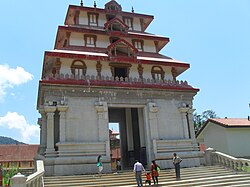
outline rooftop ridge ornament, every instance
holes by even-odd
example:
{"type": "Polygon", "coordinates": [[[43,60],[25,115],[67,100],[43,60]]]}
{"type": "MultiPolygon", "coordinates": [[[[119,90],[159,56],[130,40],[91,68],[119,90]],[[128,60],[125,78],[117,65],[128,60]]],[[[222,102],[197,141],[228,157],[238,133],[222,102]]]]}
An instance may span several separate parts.
{"type": "Polygon", "coordinates": [[[134,13],[134,9],[132,5],[132,9],[131,12],[134,13]]]}
{"type": "Polygon", "coordinates": [[[81,0],[80,5],[81,6],[83,6],[83,0],[81,0]]]}

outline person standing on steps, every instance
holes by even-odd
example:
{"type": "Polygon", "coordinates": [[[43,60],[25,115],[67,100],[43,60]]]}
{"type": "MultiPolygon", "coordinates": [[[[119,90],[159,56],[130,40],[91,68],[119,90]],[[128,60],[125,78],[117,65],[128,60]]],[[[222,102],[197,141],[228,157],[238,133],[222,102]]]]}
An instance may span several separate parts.
{"type": "Polygon", "coordinates": [[[180,164],[182,161],[182,159],[178,156],[177,155],[175,152],[173,155],[174,156],[173,159],[173,163],[175,167],[175,169],[176,179],[179,180],[180,178],[180,164]]]}
{"type": "Polygon", "coordinates": [[[146,171],[145,170],[142,164],[137,160],[136,159],[134,166],[134,170],[132,171],[134,171],[137,184],[138,187],[141,186],[143,186],[142,177],[142,171],[146,171]]]}
{"type": "Polygon", "coordinates": [[[101,175],[101,173],[103,169],[102,161],[102,157],[100,154],[97,158],[97,161],[98,173],[99,178],[101,175]]]}
{"type": "Polygon", "coordinates": [[[154,184],[158,184],[159,171],[160,169],[159,165],[156,164],[155,160],[153,160],[151,165],[150,168],[151,173],[154,184]]]}

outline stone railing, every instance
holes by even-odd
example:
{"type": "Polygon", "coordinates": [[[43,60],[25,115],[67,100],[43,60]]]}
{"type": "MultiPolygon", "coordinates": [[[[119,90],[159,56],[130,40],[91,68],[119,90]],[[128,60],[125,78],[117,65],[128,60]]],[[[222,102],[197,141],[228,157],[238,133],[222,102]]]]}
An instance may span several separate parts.
{"type": "Polygon", "coordinates": [[[81,81],[86,81],[86,84],[89,84],[90,87],[91,83],[99,82],[99,83],[103,82],[108,83],[106,82],[117,84],[124,84],[129,83],[130,85],[132,84],[136,84],[153,85],[151,84],[165,86],[170,86],[191,87],[188,83],[187,81],[171,80],[170,79],[158,80],[147,78],[148,79],[144,78],[143,79],[135,77],[133,78],[131,77],[127,78],[129,77],[122,78],[124,77],[119,77],[99,76],[90,75],[82,76],[84,75],[80,76],[71,74],[62,74],[58,75],[54,75],[56,76],[50,75],[46,76],[42,79],[45,80],[57,80],[70,81],[74,81],[72,80],[78,81],[83,80],[81,81]]]}
{"type": "Polygon", "coordinates": [[[205,151],[205,157],[207,165],[221,165],[231,169],[237,172],[237,171],[241,171],[250,172],[250,160],[248,159],[240,158],[236,158],[231,156],[214,150],[215,149],[209,148],[205,151]]]}
{"type": "Polygon", "coordinates": [[[43,177],[44,175],[44,162],[41,160],[37,160],[36,163],[36,172],[32,174],[27,177],[19,173],[11,178],[12,183],[13,183],[12,187],[43,187],[44,185],[43,177]]]}

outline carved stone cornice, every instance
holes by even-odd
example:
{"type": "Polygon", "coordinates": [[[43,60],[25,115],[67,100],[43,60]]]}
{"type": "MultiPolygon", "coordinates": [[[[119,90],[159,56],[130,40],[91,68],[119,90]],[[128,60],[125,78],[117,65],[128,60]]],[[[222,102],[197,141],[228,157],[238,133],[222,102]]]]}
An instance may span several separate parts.
{"type": "Polygon", "coordinates": [[[156,103],[150,102],[149,104],[148,102],[149,110],[149,111],[153,113],[157,113],[159,111],[159,107],[155,105],[157,104],[156,103]]]}
{"type": "Polygon", "coordinates": [[[66,112],[68,108],[68,106],[62,105],[57,105],[56,107],[59,112],[66,112]]]}
{"type": "Polygon", "coordinates": [[[98,113],[105,112],[109,111],[108,110],[107,103],[105,102],[98,102],[95,104],[95,108],[98,113]]]}
{"type": "Polygon", "coordinates": [[[46,113],[54,113],[56,110],[56,106],[45,106],[44,109],[46,113]]]}

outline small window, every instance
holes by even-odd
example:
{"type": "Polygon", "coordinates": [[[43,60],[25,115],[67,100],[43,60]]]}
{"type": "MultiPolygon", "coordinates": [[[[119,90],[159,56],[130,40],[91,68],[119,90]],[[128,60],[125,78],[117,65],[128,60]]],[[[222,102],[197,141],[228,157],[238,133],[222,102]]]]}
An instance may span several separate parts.
{"type": "Polygon", "coordinates": [[[115,67],[115,71],[114,69],[115,73],[115,76],[113,77],[120,77],[118,78],[123,77],[123,78],[127,77],[127,68],[121,68],[115,67]]]}
{"type": "Polygon", "coordinates": [[[134,46],[134,47],[138,49],[138,51],[143,51],[143,47],[144,43],[143,40],[132,40],[132,42],[134,46]]]}
{"type": "Polygon", "coordinates": [[[128,29],[133,29],[133,19],[129,17],[124,17],[123,20],[125,24],[130,28],[128,29]]]}
{"type": "Polygon", "coordinates": [[[98,26],[98,16],[100,16],[96,13],[88,13],[88,25],[93,26],[98,26]]]}
{"type": "Polygon", "coordinates": [[[86,70],[87,68],[84,62],[79,60],[75,60],[72,64],[71,66],[71,70],[72,74],[76,77],[77,75],[80,79],[81,77],[86,75],[86,70]]]}
{"type": "Polygon", "coordinates": [[[155,73],[154,76],[155,78],[153,79],[157,80],[161,80],[161,73],[155,73]]]}
{"type": "Polygon", "coordinates": [[[111,68],[111,71],[112,75],[115,79],[116,77],[120,78],[123,77],[121,78],[125,78],[127,77],[128,79],[129,75],[130,69],[132,65],[130,64],[124,64],[113,62],[112,62],[109,64],[111,68]]]}
{"type": "Polygon", "coordinates": [[[155,81],[164,80],[164,77],[165,73],[162,68],[163,67],[157,66],[153,66],[151,70],[152,77],[155,81]]]}
{"type": "Polygon", "coordinates": [[[88,47],[96,47],[96,36],[94,35],[86,35],[84,36],[85,42],[85,46],[88,47]]]}

